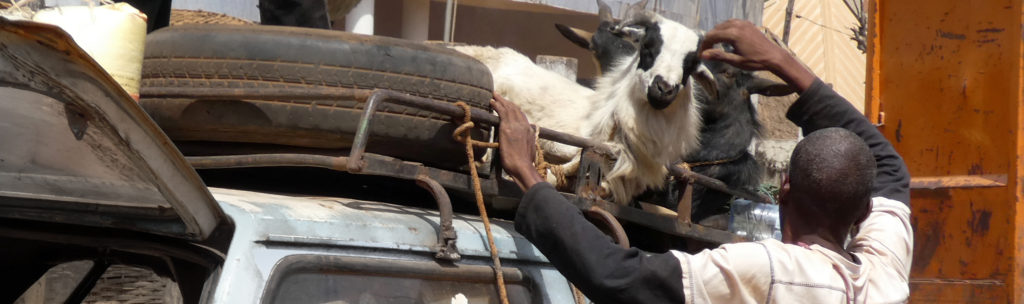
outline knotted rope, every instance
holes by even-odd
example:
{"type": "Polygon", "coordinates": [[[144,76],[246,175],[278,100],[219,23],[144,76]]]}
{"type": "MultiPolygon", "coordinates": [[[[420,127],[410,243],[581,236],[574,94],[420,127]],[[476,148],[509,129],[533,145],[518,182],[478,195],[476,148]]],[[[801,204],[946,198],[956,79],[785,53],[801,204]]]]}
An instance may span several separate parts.
{"type": "Polygon", "coordinates": [[[470,136],[470,131],[475,125],[471,120],[471,113],[470,108],[465,102],[458,102],[454,105],[461,107],[465,113],[462,123],[453,133],[453,138],[457,141],[465,144],[468,164],[470,168],[470,173],[476,201],[480,216],[484,225],[494,269],[499,292],[499,296],[502,304],[509,304],[506,287],[504,281],[502,268],[492,233],[489,218],[487,215],[484,203],[474,155],[473,147],[497,148],[500,144],[473,140],[470,136]]]}
{"type": "Polygon", "coordinates": [[[568,183],[566,179],[563,166],[550,164],[544,160],[543,150],[539,143],[539,139],[540,127],[534,125],[535,147],[536,154],[535,157],[535,166],[538,173],[546,180],[549,170],[556,180],[555,187],[557,189],[562,189],[566,188],[568,183]]]}

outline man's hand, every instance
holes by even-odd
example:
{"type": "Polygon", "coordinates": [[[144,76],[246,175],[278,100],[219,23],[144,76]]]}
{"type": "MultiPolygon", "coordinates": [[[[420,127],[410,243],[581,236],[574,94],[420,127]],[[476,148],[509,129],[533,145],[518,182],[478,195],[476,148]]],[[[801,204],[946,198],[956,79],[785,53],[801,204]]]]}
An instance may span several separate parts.
{"type": "Polygon", "coordinates": [[[768,70],[781,78],[800,93],[810,87],[816,77],[785,50],[768,39],[758,28],[748,21],[732,19],[718,25],[706,34],[700,49],[701,59],[721,61],[745,70],[768,70]],[[726,43],[732,45],[734,49],[733,53],[720,49],[712,48],[716,43],[726,43]]]}
{"type": "Polygon", "coordinates": [[[525,191],[535,184],[544,181],[533,165],[536,152],[536,144],[533,130],[526,117],[516,105],[506,100],[495,92],[491,105],[501,118],[499,129],[499,148],[502,164],[506,172],[514,178],[525,191]]]}

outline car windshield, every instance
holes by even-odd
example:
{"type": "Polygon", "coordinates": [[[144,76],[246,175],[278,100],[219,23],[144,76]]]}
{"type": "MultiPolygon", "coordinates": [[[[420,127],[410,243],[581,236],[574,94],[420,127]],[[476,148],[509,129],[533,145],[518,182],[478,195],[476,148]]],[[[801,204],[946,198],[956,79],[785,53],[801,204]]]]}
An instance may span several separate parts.
{"type": "MultiPolygon", "coordinates": [[[[389,304],[500,303],[494,284],[478,282],[442,281],[430,279],[378,276],[336,273],[296,273],[288,276],[282,280],[273,303],[389,304]]],[[[528,290],[520,284],[507,285],[511,303],[527,303],[528,290]]]]}
{"type": "MultiPolygon", "coordinates": [[[[297,255],[284,258],[273,270],[263,303],[397,304],[429,304],[500,303],[491,267],[474,265],[443,265],[437,262],[310,255],[297,255]]],[[[533,303],[528,282],[518,270],[505,268],[506,287],[510,303],[533,303]]]]}

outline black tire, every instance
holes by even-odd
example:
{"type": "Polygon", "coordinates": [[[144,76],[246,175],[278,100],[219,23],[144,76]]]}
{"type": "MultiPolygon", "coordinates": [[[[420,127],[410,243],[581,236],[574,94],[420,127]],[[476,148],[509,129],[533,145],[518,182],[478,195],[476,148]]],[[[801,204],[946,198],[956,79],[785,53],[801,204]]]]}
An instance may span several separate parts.
{"type": "MultiPolygon", "coordinates": [[[[319,101],[242,99],[238,96],[258,96],[262,90],[281,88],[341,87],[362,90],[382,88],[447,102],[463,101],[473,107],[489,110],[492,82],[489,70],[476,60],[452,50],[393,38],[358,35],[335,31],[269,26],[219,25],[183,25],[163,29],[148,35],[142,74],[141,104],[174,141],[221,143],[226,142],[261,144],[340,150],[349,149],[364,103],[353,99],[319,101]],[[190,92],[203,93],[204,98],[179,98],[190,92]],[[223,88],[221,95],[210,96],[208,88],[223,88]]],[[[416,109],[385,104],[380,107],[371,127],[368,151],[446,168],[465,166],[463,147],[450,139],[453,126],[449,117],[416,109]]],[[[478,130],[475,137],[485,138],[485,132],[478,130]]]]}

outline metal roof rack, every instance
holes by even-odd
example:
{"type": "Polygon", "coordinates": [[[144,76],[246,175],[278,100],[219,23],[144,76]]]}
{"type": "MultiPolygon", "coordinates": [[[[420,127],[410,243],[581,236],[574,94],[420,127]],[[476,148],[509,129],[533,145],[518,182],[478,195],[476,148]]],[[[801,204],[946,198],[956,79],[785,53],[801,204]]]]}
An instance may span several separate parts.
{"type": "MultiPolygon", "coordinates": [[[[449,191],[472,194],[470,176],[465,173],[435,168],[386,156],[365,152],[370,127],[378,106],[383,103],[391,103],[455,117],[464,117],[463,109],[449,103],[387,90],[367,90],[343,88],[310,88],[294,89],[283,88],[264,91],[258,96],[239,96],[239,98],[266,99],[320,99],[353,98],[365,102],[365,109],[358,126],[349,156],[329,156],[305,154],[264,154],[185,157],[197,169],[292,166],[319,167],[356,174],[382,176],[417,181],[438,197],[436,184],[449,191]]],[[[742,198],[759,202],[771,202],[766,195],[730,188],[723,182],[675,165],[668,165],[669,174],[686,186],[675,216],[655,213],[602,200],[596,192],[601,178],[600,164],[611,151],[607,145],[587,139],[541,127],[538,137],[582,148],[580,167],[573,193],[563,193],[567,200],[584,211],[599,209],[612,215],[619,220],[650,228],[671,235],[699,240],[718,244],[745,241],[750,239],[726,231],[698,225],[690,221],[692,183],[742,198]]],[[[497,202],[516,203],[523,193],[514,182],[501,178],[499,173],[481,177],[481,190],[492,206],[497,202]]],[[[471,109],[471,120],[482,128],[496,127],[501,123],[498,117],[480,109],[471,109]]],[[[195,91],[169,92],[149,92],[171,97],[179,95],[200,98],[195,91]]],[[[455,246],[451,235],[439,237],[439,251],[455,246]],[[453,244],[443,244],[450,239],[453,244]]],[[[499,172],[501,163],[492,159],[490,164],[491,172],[499,172]]],[[[449,200],[438,200],[439,208],[451,210],[449,200]]]]}

